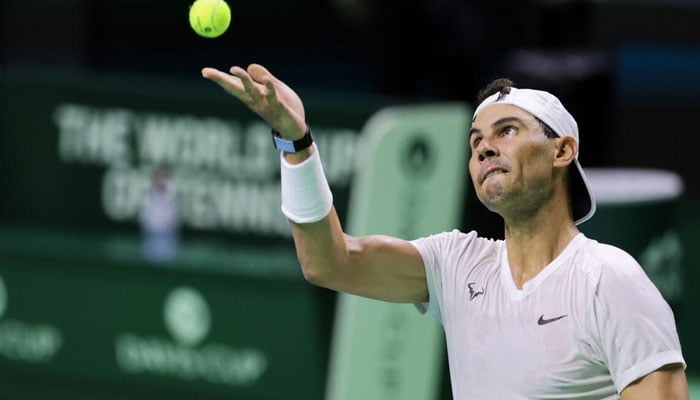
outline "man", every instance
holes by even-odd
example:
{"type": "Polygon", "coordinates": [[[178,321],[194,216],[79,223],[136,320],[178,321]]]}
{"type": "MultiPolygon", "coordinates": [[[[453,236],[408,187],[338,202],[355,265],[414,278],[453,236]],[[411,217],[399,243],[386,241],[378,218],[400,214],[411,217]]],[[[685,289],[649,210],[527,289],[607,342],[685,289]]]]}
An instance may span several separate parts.
{"type": "Polygon", "coordinates": [[[482,95],[471,126],[469,171],[479,200],[504,218],[505,241],[496,241],[479,237],[476,233],[446,232],[411,241],[384,236],[353,237],[344,233],[332,204],[332,196],[324,176],[318,152],[309,133],[301,100],[291,89],[259,64],[246,68],[232,67],[229,74],[208,67],[201,73],[235,96],[272,126],[275,145],[281,150],[282,211],[290,220],[298,257],[307,280],[323,287],[385,301],[412,303],[440,320],[445,328],[453,393],[456,399],[564,398],[569,399],[687,399],[689,395],[681,350],[671,309],[632,256],[619,249],[586,238],[576,227],[594,213],[595,203],[578,160],[578,129],[575,121],[555,96],[545,92],[515,88],[509,80],[496,80],[482,95]]]}

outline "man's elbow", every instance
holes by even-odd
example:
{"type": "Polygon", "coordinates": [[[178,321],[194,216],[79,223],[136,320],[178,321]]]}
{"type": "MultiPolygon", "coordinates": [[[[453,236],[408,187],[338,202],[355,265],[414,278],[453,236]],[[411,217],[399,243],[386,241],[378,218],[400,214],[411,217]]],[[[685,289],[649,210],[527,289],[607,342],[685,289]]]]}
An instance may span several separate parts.
{"type": "Polygon", "coordinates": [[[306,263],[302,263],[302,272],[305,280],[311,284],[322,287],[330,287],[332,280],[331,274],[329,269],[323,267],[316,264],[306,263]]]}
{"type": "Polygon", "coordinates": [[[322,274],[317,269],[305,267],[302,267],[302,271],[304,278],[307,282],[317,286],[321,286],[322,278],[322,274]]]}

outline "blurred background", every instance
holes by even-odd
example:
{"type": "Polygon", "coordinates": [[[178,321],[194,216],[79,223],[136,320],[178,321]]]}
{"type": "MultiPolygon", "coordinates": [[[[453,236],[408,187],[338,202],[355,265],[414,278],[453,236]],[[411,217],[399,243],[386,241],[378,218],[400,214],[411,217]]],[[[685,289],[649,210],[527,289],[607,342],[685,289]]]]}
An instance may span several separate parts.
{"type": "MultiPolygon", "coordinates": [[[[693,118],[700,113],[700,3],[689,0],[511,0],[384,0],[229,1],[233,15],[230,29],[218,39],[199,38],[188,26],[189,1],[173,0],[0,0],[0,398],[142,399],[162,398],[321,399],[324,395],[336,295],[303,282],[287,223],[279,211],[278,155],[271,148],[268,127],[242,105],[199,74],[204,65],[225,69],[233,65],[263,64],[301,94],[343,220],[353,180],[357,140],[367,119],[386,106],[460,102],[473,109],[477,91],[494,78],[509,77],[519,86],[549,90],[559,96],[578,121],[582,137],[580,161],[601,183],[602,191],[622,192],[622,199],[602,193],[599,214],[581,227],[590,236],[619,245],[637,257],[674,309],[690,377],[700,376],[700,341],[697,318],[700,251],[700,173],[693,148],[699,128],[693,118]],[[630,200],[628,192],[643,193],[630,200]]],[[[499,238],[502,224],[467,193],[462,217],[454,226],[499,238]]],[[[437,398],[451,399],[446,363],[437,398]]]]}

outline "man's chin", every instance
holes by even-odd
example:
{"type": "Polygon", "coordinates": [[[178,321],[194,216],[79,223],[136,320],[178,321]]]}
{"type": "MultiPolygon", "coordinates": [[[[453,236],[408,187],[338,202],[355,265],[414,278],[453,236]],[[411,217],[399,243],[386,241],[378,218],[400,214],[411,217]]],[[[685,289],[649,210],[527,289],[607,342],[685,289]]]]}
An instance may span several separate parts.
{"type": "Polygon", "coordinates": [[[477,194],[477,197],[484,206],[489,210],[497,213],[500,198],[501,197],[493,194],[477,194]]]}

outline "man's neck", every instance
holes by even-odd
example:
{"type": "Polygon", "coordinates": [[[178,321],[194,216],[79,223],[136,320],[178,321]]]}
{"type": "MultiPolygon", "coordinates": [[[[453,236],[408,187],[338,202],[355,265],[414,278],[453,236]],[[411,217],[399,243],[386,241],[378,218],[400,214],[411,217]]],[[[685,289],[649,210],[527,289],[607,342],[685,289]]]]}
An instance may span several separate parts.
{"type": "Polygon", "coordinates": [[[532,279],[556,258],[566,247],[575,236],[580,232],[572,220],[564,216],[558,218],[550,214],[546,221],[542,218],[528,221],[515,225],[505,224],[505,237],[508,254],[508,261],[514,282],[518,289],[522,289],[523,284],[532,279]]]}

